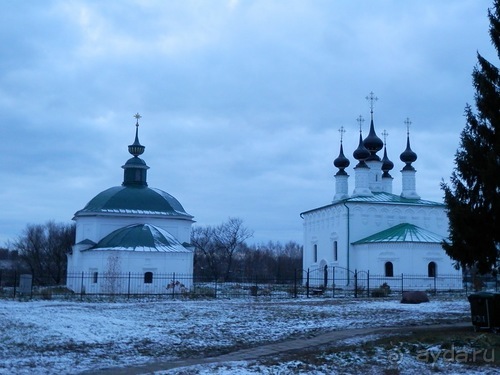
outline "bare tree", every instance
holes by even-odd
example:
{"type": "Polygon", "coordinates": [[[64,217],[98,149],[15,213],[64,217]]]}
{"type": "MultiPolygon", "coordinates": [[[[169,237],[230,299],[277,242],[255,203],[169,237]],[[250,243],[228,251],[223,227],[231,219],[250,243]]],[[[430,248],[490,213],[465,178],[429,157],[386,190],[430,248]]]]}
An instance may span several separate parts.
{"type": "Polygon", "coordinates": [[[107,259],[106,272],[105,270],[104,275],[105,284],[104,286],[105,292],[113,295],[119,293],[121,289],[121,260],[119,255],[109,255],[107,259]]]}
{"type": "Polygon", "coordinates": [[[191,243],[195,246],[197,253],[196,261],[198,268],[202,262],[207,265],[210,271],[212,277],[217,279],[221,278],[225,281],[228,279],[231,272],[235,253],[245,242],[249,238],[253,235],[253,231],[250,230],[243,225],[243,220],[239,218],[229,218],[228,221],[221,224],[215,227],[208,226],[204,227],[197,227],[193,229],[191,237],[191,243]]]}
{"type": "Polygon", "coordinates": [[[229,278],[235,253],[242,244],[249,238],[253,236],[253,231],[250,230],[243,226],[243,221],[239,218],[229,218],[227,222],[216,227],[214,232],[216,245],[222,255],[222,263],[225,267],[223,269],[223,276],[225,281],[229,278]]]}
{"type": "MultiPolygon", "coordinates": [[[[265,279],[272,280],[276,282],[288,282],[294,279],[296,270],[299,271],[302,269],[302,246],[295,242],[291,241],[285,243],[269,241],[268,243],[263,243],[249,247],[245,249],[241,261],[245,276],[260,279],[265,279]]],[[[299,276],[302,273],[298,272],[299,276]]]]}
{"type": "Polygon", "coordinates": [[[47,247],[48,253],[46,262],[48,271],[53,280],[58,284],[65,279],[67,270],[67,254],[71,249],[75,239],[75,232],[76,226],[73,224],[58,224],[50,220],[46,225],[47,241],[47,247]]]}
{"type": "Polygon", "coordinates": [[[191,234],[191,243],[195,248],[195,257],[194,261],[195,265],[195,270],[197,274],[205,277],[209,276],[219,280],[220,274],[220,255],[216,246],[214,238],[214,228],[210,226],[206,226],[204,227],[194,227],[191,234]]]}
{"type": "Polygon", "coordinates": [[[12,244],[12,250],[17,251],[21,260],[27,265],[33,275],[35,280],[40,283],[54,283],[58,284],[62,282],[66,276],[67,264],[66,253],[71,250],[71,246],[74,242],[75,232],[75,224],[56,223],[51,220],[44,224],[28,224],[19,237],[12,244]]]}

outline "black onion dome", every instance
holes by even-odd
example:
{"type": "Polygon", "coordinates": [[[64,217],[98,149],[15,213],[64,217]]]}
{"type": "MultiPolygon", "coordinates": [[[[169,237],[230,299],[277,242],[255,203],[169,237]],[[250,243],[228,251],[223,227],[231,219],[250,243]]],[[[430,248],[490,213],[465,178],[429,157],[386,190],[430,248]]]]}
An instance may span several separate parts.
{"type": "Polygon", "coordinates": [[[370,152],[365,146],[363,142],[361,133],[360,132],[358,148],[353,152],[353,157],[357,160],[359,161],[357,167],[367,167],[365,160],[370,156],[370,152]]]}
{"type": "Polygon", "coordinates": [[[389,173],[389,171],[393,169],[394,168],[394,164],[387,156],[387,151],[385,146],[384,150],[384,154],[382,160],[382,168],[381,168],[384,173],[383,173],[382,177],[391,177],[389,173]]]}
{"type": "Polygon", "coordinates": [[[374,128],[374,124],[373,119],[371,121],[370,128],[368,136],[364,139],[363,143],[366,148],[370,152],[370,156],[367,159],[367,161],[373,160],[378,161],[380,161],[380,157],[375,154],[383,148],[383,141],[377,136],[374,128]]]}
{"type": "Polygon", "coordinates": [[[412,167],[411,163],[416,161],[417,159],[417,154],[413,151],[411,150],[409,136],[407,136],[407,145],[405,150],[400,156],[400,160],[407,164],[405,166],[402,170],[414,170],[413,165],[412,167]]]}
{"type": "Polygon", "coordinates": [[[347,168],[350,164],[350,163],[349,159],[345,157],[343,150],[343,146],[341,142],[339,155],[334,161],[334,166],[338,168],[339,170],[336,175],[346,175],[345,168],[347,168]]]}

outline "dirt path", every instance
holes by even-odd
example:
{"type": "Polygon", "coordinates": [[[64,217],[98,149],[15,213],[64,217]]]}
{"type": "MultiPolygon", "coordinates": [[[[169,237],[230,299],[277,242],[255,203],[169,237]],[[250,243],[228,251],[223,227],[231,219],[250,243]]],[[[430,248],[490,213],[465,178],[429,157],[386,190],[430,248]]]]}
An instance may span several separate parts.
{"type": "Polygon", "coordinates": [[[218,356],[202,358],[181,359],[170,361],[160,361],[139,366],[120,368],[114,368],[104,369],[100,371],[92,371],[91,374],[116,375],[125,375],[148,374],[159,371],[196,365],[234,361],[244,361],[255,360],[264,357],[297,350],[302,350],[329,344],[338,341],[350,338],[372,335],[405,333],[418,331],[445,330],[453,330],[459,328],[473,328],[470,322],[459,322],[461,323],[448,324],[396,327],[384,327],[338,330],[325,333],[309,338],[303,338],[283,341],[276,343],[267,344],[241,350],[218,356]]]}

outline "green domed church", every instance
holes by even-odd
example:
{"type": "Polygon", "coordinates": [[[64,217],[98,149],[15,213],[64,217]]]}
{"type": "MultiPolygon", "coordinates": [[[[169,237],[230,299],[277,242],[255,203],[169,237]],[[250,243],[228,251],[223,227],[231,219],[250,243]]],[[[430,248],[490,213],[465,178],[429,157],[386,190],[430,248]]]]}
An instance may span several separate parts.
{"type": "Polygon", "coordinates": [[[128,150],[132,157],[123,165],[124,175],[122,184],[102,191],[89,201],[84,208],[76,212],[73,219],[76,223],[76,239],[72,251],[68,256],[68,271],[67,286],[75,292],[102,293],[168,293],[167,286],[177,277],[182,279],[182,283],[187,289],[192,285],[193,261],[194,252],[189,243],[193,216],[187,213],[181,204],[176,198],[162,190],[148,187],[147,180],[147,172],[149,168],[144,160],[139,157],[144,153],[145,147],[139,141],[139,123],[140,115],[136,114],[136,130],[134,143],[128,146],[128,150]]]}

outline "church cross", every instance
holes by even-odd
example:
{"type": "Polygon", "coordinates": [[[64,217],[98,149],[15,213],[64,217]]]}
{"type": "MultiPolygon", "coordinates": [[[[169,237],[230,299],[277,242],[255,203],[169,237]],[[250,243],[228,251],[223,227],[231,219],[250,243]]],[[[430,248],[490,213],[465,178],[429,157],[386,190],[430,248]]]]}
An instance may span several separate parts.
{"type": "Polygon", "coordinates": [[[386,145],[386,139],[389,134],[384,128],[384,132],[383,130],[382,134],[384,138],[384,145],[386,145]]]}
{"type": "Polygon", "coordinates": [[[412,123],[409,118],[406,118],[404,122],[405,126],[406,124],[407,130],[407,136],[409,136],[409,130],[410,126],[412,123]]]}
{"type": "Polygon", "coordinates": [[[344,127],[342,125],[339,130],[338,130],[340,134],[340,139],[341,137],[340,141],[342,144],[343,139],[343,135],[346,131],[344,127]]]}
{"type": "Polygon", "coordinates": [[[370,102],[370,110],[373,114],[374,102],[378,100],[378,99],[373,92],[370,92],[368,96],[366,96],[366,100],[369,100],[370,102]]]}
{"type": "Polygon", "coordinates": [[[137,113],[132,117],[136,118],[136,125],[138,128],[139,124],[138,122],[139,120],[141,118],[143,117],[138,113],[137,113]]]}
{"type": "Polygon", "coordinates": [[[361,115],[357,118],[357,121],[359,125],[360,133],[362,132],[362,125],[365,120],[364,119],[361,115]]]}

